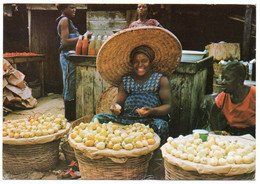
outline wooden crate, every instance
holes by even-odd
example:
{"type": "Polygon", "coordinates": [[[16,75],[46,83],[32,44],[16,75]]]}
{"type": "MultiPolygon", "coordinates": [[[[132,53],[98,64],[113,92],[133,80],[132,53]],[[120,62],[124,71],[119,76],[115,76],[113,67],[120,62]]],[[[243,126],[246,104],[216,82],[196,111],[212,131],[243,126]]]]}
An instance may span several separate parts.
{"type": "Polygon", "coordinates": [[[208,49],[209,53],[209,56],[213,56],[213,59],[216,60],[232,60],[236,59],[240,60],[240,44],[238,43],[229,43],[222,42],[218,43],[212,43],[206,46],[205,48],[208,49]]]}

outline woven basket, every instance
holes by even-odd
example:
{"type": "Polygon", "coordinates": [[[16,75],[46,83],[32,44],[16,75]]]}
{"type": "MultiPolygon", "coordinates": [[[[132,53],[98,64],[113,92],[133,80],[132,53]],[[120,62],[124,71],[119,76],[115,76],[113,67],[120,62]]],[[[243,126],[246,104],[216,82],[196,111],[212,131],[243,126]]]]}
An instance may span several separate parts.
{"type": "MultiPolygon", "coordinates": [[[[67,164],[70,164],[72,160],[76,161],[78,159],[76,159],[74,150],[70,145],[68,141],[66,141],[61,144],[61,149],[63,153],[66,160],[67,164]]],[[[93,115],[86,115],[88,116],[84,116],[78,119],[73,122],[72,123],[72,129],[76,126],[80,124],[82,122],[86,123],[90,122],[93,117],[93,115]]]]}
{"type": "Polygon", "coordinates": [[[171,164],[164,160],[165,174],[165,179],[168,180],[254,180],[255,176],[255,172],[249,173],[250,174],[245,174],[230,176],[221,175],[213,174],[199,174],[198,172],[194,171],[188,171],[184,170],[181,168],[171,164]]]}
{"type": "Polygon", "coordinates": [[[111,86],[107,88],[101,95],[96,105],[96,114],[103,113],[111,113],[110,108],[110,106],[116,102],[116,96],[118,92],[118,88],[113,86],[111,86]]]}
{"type": "Polygon", "coordinates": [[[152,156],[152,153],[138,157],[129,157],[127,161],[124,163],[117,163],[113,162],[110,158],[104,157],[100,159],[91,159],[87,157],[84,156],[81,151],[75,149],[76,158],[77,158],[79,164],[79,168],[81,173],[81,179],[86,179],[99,180],[103,179],[108,180],[135,180],[144,179],[147,173],[149,162],[152,156]]]}
{"type": "Polygon", "coordinates": [[[70,145],[68,141],[66,141],[61,144],[61,149],[63,153],[67,163],[68,165],[69,163],[70,165],[71,161],[76,161],[76,159],[75,155],[74,150],[70,145]]]}
{"type": "Polygon", "coordinates": [[[9,172],[13,174],[19,174],[32,171],[46,171],[54,169],[57,165],[59,157],[59,147],[60,139],[54,141],[42,144],[20,145],[13,145],[3,144],[3,169],[7,172],[9,172]]]}

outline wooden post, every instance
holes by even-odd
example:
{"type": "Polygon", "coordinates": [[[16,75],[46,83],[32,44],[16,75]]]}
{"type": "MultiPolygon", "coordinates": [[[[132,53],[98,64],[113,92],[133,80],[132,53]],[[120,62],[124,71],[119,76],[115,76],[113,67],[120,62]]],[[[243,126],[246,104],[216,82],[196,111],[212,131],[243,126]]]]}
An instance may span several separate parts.
{"type": "Polygon", "coordinates": [[[243,60],[248,60],[249,58],[249,50],[251,30],[252,14],[252,6],[248,5],[246,6],[245,17],[244,31],[243,40],[243,45],[242,56],[243,60]]]}
{"type": "Polygon", "coordinates": [[[31,11],[32,10],[28,9],[28,29],[29,43],[29,51],[31,51],[31,11]]]}

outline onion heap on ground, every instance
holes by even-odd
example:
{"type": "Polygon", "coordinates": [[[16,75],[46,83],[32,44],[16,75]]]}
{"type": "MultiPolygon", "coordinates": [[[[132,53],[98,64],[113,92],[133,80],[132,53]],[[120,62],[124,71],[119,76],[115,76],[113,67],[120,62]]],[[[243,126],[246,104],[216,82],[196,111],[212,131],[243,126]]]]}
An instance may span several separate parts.
{"type": "Polygon", "coordinates": [[[77,143],[82,143],[88,147],[95,147],[100,150],[107,148],[112,149],[116,151],[121,149],[130,150],[137,148],[142,148],[151,145],[155,144],[155,135],[154,130],[147,125],[147,126],[143,124],[139,123],[135,123],[132,125],[127,125],[123,126],[116,123],[110,122],[101,124],[96,118],[94,122],[86,123],[81,122],[80,124],[74,127],[70,135],[71,138],[77,143]]]}
{"type": "Polygon", "coordinates": [[[206,164],[214,166],[221,166],[229,164],[249,164],[255,161],[256,153],[255,147],[255,143],[253,143],[246,145],[241,142],[237,141],[231,141],[225,138],[227,137],[213,136],[208,136],[207,141],[203,142],[199,137],[199,133],[194,133],[192,137],[186,138],[180,136],[174,139],[171,137],[167,138],[166,149],[167,153],[175,157],[197,163],[206,164]]]}
{"type": "Polygon", "coordinates": [[[56,116],[50,113],[46,114],[45,114],[38,116],[34,115],[32,116],[28,116],[27,119],[13,120],[9,120],[3,123],[3,137],[7,137],[19,139],[17,138],[27,138],[41,136],[50,135],[56,133],[60,130],[66,128],[67,124],[67,119],[65,119],[64,115],[60,114],[56,116]]]}

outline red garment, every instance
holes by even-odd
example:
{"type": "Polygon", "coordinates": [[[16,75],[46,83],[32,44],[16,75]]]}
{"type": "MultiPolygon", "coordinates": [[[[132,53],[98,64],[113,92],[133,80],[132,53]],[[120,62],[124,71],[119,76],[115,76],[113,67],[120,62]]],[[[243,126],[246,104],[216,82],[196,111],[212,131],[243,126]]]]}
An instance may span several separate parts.
{"type": "Polygon", "coordinates": [[[160,23],[156,20],[154,19],[149,19],[144,23],[139,23],[139,21],[135,21],[130,24],[129,27],[130,28],[138,27],[147,26],[156,26],[161,27],[160,23]]]}
{"type": "Polygon", "coordinates": [[[217,107],[222,108],[224,114],[226,118],[229,125],[229,126],[239,128],[244,128],[252,126],[254,126],[256,123],[255,113],[256,109],[256,87],[252,86],[248,95],[247,96],[241,103],[235,104],[232,103],[230,98],[230,94],[222,92],[215,98],[215,102],[217,106],[217,107]],[[225,96],[226,94],[226,98],[225,100],[225,96]]]}

